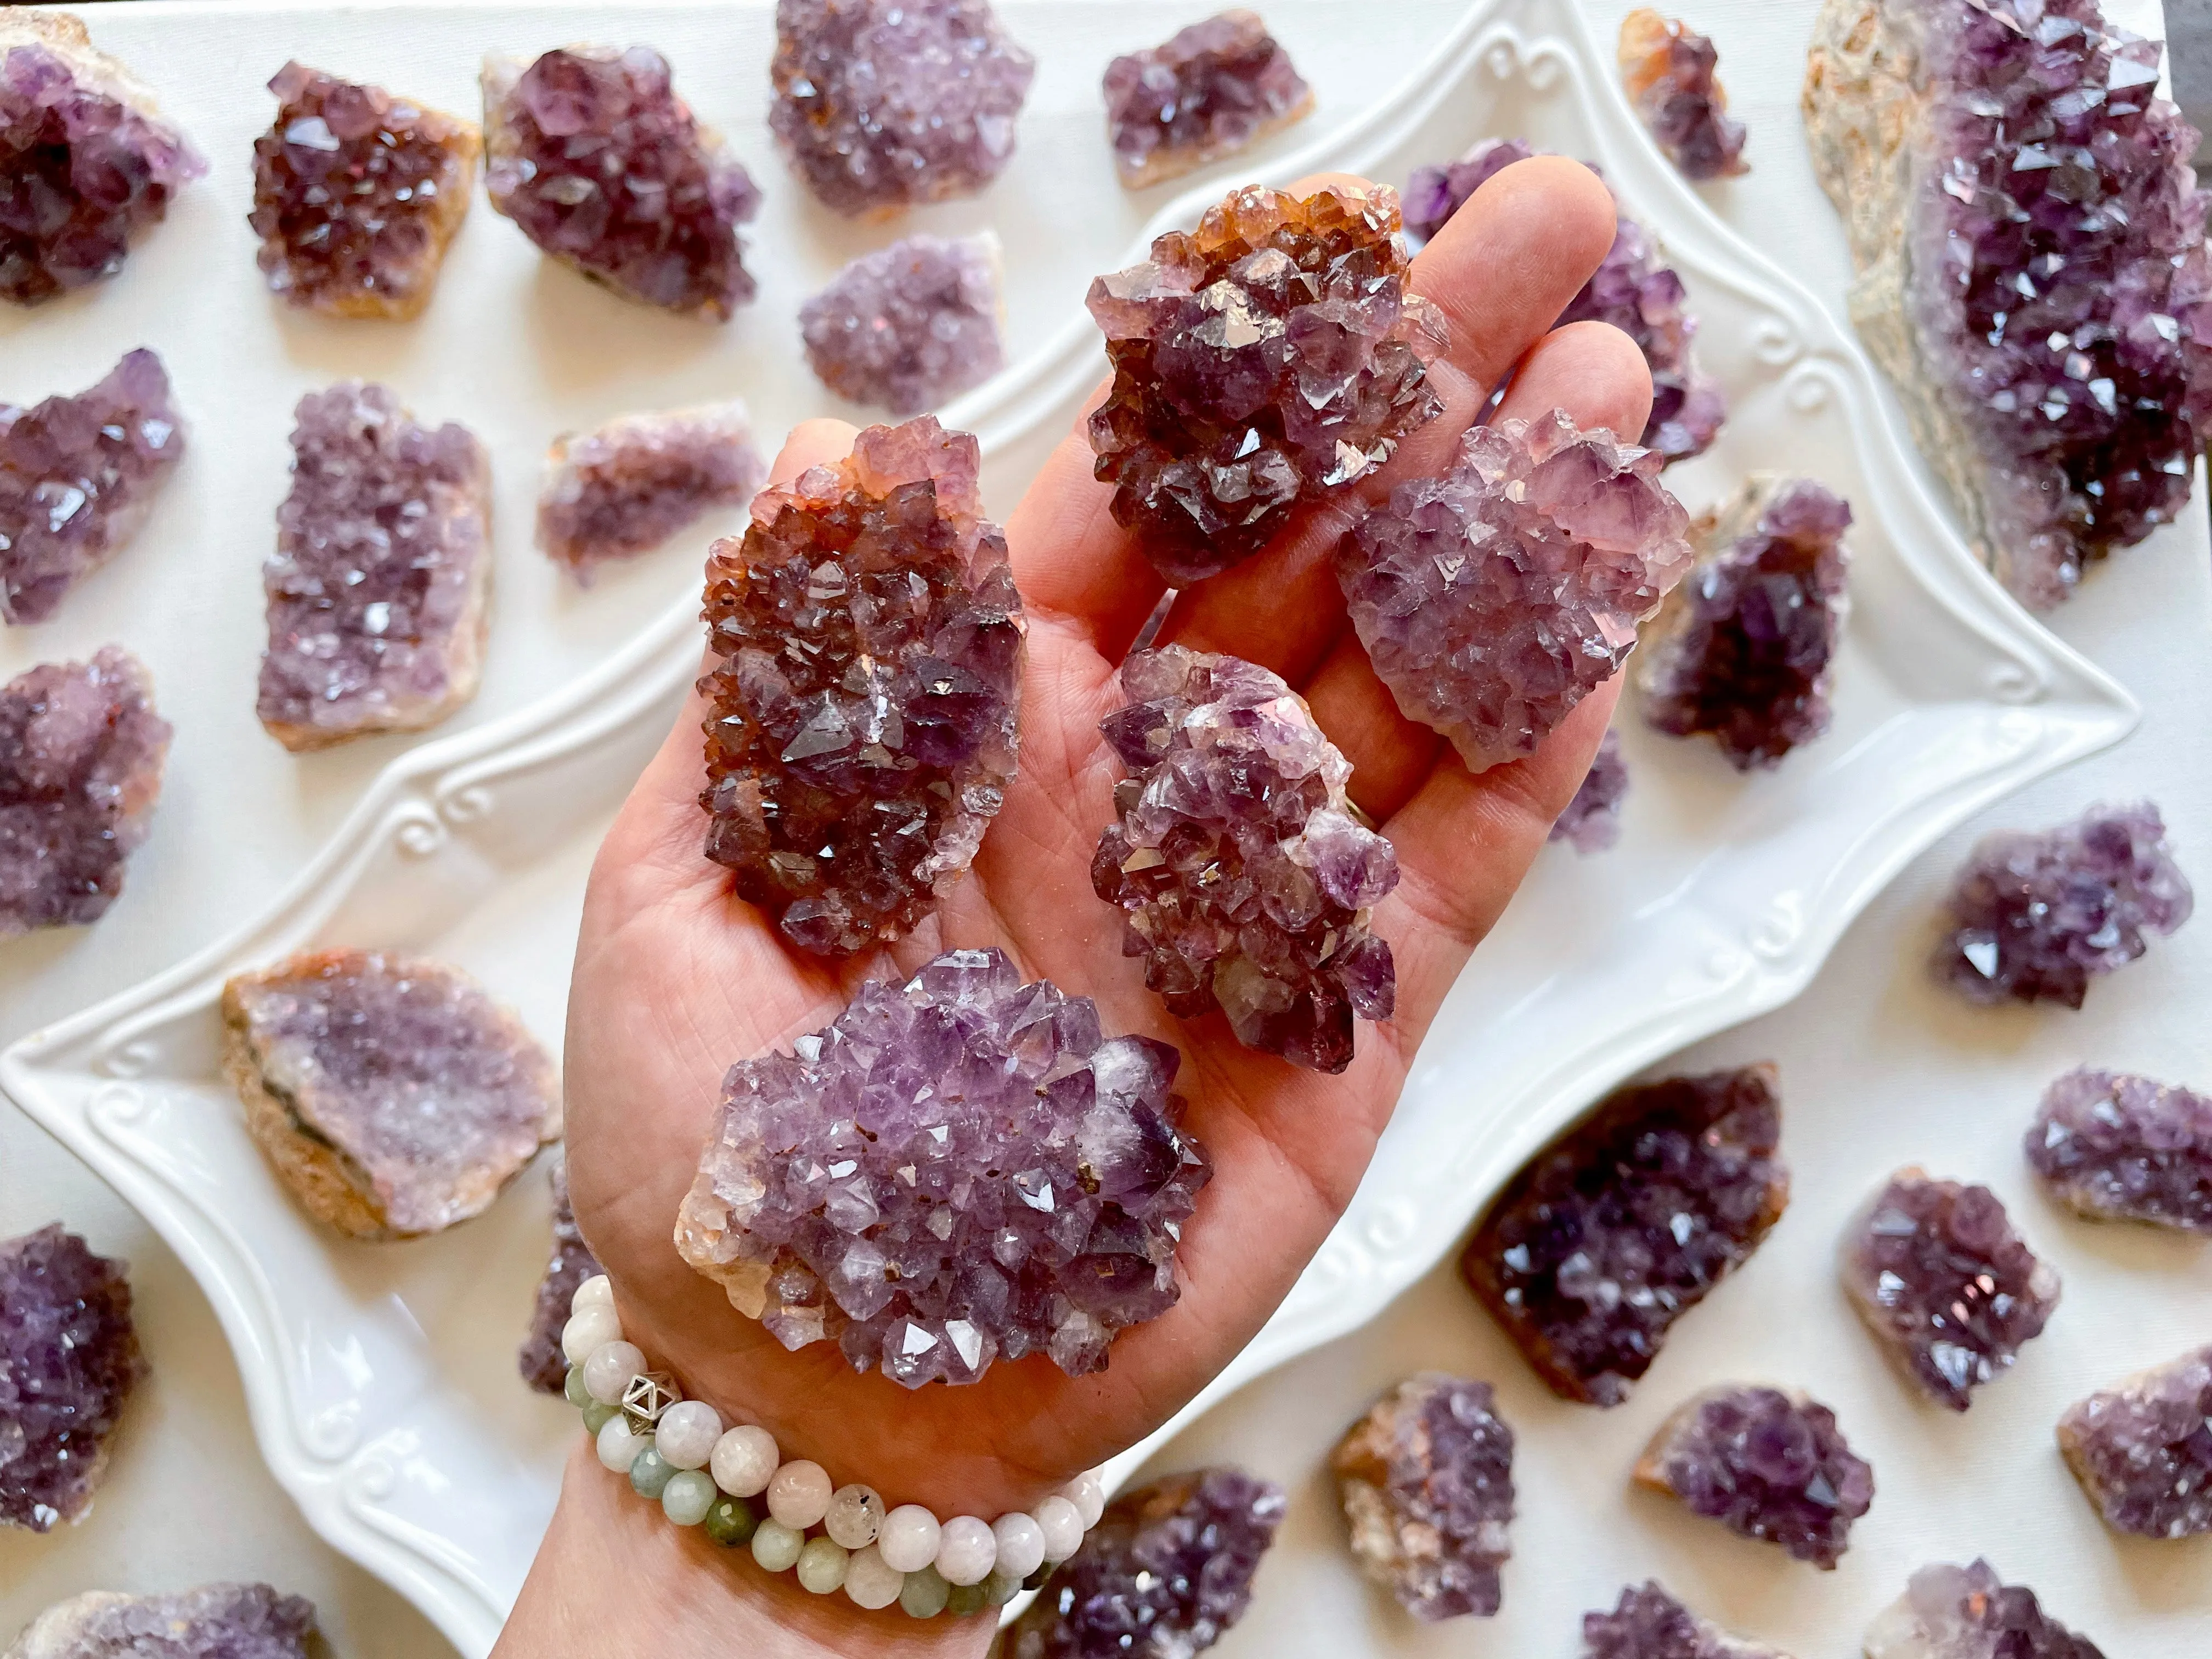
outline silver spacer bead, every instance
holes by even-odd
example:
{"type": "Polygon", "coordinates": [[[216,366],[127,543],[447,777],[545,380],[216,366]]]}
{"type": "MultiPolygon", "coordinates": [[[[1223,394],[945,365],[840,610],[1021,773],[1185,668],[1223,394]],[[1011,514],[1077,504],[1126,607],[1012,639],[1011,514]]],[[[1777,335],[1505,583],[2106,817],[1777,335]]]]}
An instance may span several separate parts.
{"type": "Polygon", "coordinates": [[[658,1372],[638,1375],[629,1382],[623,1396],[620,1408],[632,1434],[644,1437],[652,1437],[661,1416],[682,1398],[671,1376],[658,1372]]]}

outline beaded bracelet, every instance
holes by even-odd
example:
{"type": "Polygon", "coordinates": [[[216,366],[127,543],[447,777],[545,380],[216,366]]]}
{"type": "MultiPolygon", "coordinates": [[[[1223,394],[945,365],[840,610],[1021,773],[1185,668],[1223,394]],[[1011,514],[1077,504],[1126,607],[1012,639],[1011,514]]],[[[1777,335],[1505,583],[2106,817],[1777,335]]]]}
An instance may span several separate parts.
{"type": "Polygon", "coordinates": [[[638,1495],[658,1501],[672,1522],[701,1526],[712,1541],[729,1548],[750,1543],[753,1560],[771,1573],[793,1569],[805,1590],[823,1595],[842,1589],[854,1604],[873,1611],[896,1602],[910,1615],[966,1614],[1003,1605],[1075,1552],[1105,1507],[1103,1483],[1094,1470],[1024,1512],[1009,1513],[990,1523],[967,1515],[941,1522],[923,1505],[890,1507],[874,1489],[855,1483],[835,1488],[823,1467],[808,1460],[782,1461],[773,1437],[757,1425],[725,1426],[713,1406],[680,1398],[670,1376],[647,1370],[644,1352],[623,1338],[609,1278],[599,1274],[578,1285],[561,1341],[568,1361],[565,1397],[580,1408],[603,1466],[627,1475],[638,1495]]]}

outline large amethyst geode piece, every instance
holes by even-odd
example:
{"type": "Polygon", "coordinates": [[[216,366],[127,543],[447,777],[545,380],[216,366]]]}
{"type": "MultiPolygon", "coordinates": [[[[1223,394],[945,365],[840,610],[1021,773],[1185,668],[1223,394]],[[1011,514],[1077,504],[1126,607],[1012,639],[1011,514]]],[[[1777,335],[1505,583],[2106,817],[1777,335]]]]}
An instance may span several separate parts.
{"type": "Polygon", "coordinates": [[[131,1317],[131,1293],[124,1262],[95,1255],[82,1239],[55,1224],[0,1243],[0,1524],[42,1532],[82,1517],[106,1468],[110,1441],[128,1395],[146,1372],[131,1317]]]}
{"type": "Polygon", "coordinates": [[[1143,1036],[1103,1037],[1095,1004],[1042,981],[1028,983],[1001,951],[947,952],[903,984],[868,981],[832,1026],[728,1072],[717,1123],[677,1222],[678,1251],[789,1349],[834,1340],[857,1371],[876,1366],[903,1386],[976,1381],[995,1361],[1042,1352],[1071,1376],[1103,1369],[1115,1334],[1164,1313],[1176,1304],[1175,1247],[1211,1170],[1203,1152],[1176,1128],[1183,1103],[1170,1091],[1181,1058],[1171,1046],[1143,1036]]]}
{"type": "Polygon", "coordinates": [[[1585,1659],[1790,1659],[1789,1656],[1769,1645],[1737,1638],[1691,1612],[1654,1581],[1625,1589],[1613,1611],[1586,1613],[1583,1624],[1585,1659]]]}
{"type": "Polygon", "coordinates": [[[1115,786],[1116,821],[1103,832],[1091,867],[1094,890],[1126,915],[1125,953],[1145,957],[1146,983],[1180,1018],[1222,1009],[1241,1043],[1321,1072],[1340,1073],[1353,1057],[1353,1018],[1386,1019],[1394,1007],[1395,976],[1389,945],[1370,932],[1370,908],[1395,887],[1399,872],[1390,842],[1354,819],[1346,790],[1352,768],[1317,726],[1306,704],[1277,675],[1241,659],[1173,647],[1132,654],[1120,672],[1127,703],[1100,728],[1132,775],[1115,786]]]}
{"type": "Polygon", "coordinates": [[[1850,1528],[1870,1508],[1875,1486],[1871,1466],[1852,1451],[1830,1409],[1799,1393],[1757,1385],[1721,1385],[1693,1396],[1662,1426],[1635,1468],[1638,1482],[1678,1498],[1692,1513],[1719,1522],[1744,1537],[1776,1544],[1794,1558],[1832,1571],[1846,1549],[1850,1528]]]}
{"type": "Polygon", "coordinates": [[[326,1650],[318,1634],[314,1607],[304,1598],[283,1595],[263,1583],[216,1583],[172,1595],[134,1595],[100,1591],[86,1593],[51,1607],[25,1629],[0,1659],[311,1659],[326,1650]]]}
{"type": "Polygon", "coordinates": [[[2206,203],[2190,165],[2199,136],[2156,91],[2160,46],[2106,26],[2095,0],[1828,0],[1815,24],[1803,99],[1816,172],[1847,222],[1858,274],[1849,297],[1851,314],[1874,356],[1898,386],[1921,447],[1960,508],[1967,534],[2011,590],[2033,605],[2051,605],[2073,592],[2087,563],[2173,520],[2186,500],[2212,395],[2212,263],[2204,246],[2206,203]]]}
{"type": "Polygon", "coordinates": [[[535,1295],[530,1326],[517,1356],[518,1369],[526,1384],[535,1391],[555,1395],[562,1392],[569,1368],[560,1339],[571,1313],[574,1293],[584,1279],[599,1275],[603,1270],[583,1239],[571,1203],[565,1154],[555,1157],[550,1177],[552,1205],[552,1251],[535,1295]]]}
{"type": "Polygon", "coordinates": [[[986,380],[1003,366],[1000,245],[994,234],[949,239],[919,234],[855,258],[799,309],[800,331],[809,364],[830,389],[856,402],[882,405],[902,416],[913,415],[986,380]]]}
{"type": "Polygon", "coordinates": [[[651,47],[579,45],[550,51],[532,62],[495,55],[487,58],[482,73],[487,190],[494,210],[510,219],[544,252],[626,298],[677,313],[726,320],[757,289],[743,264],[738,227],[757,213],[761,196],[743,165],[673,91],[670,64],[651,47]]]}
{"type": "Polygon", "coordinates": [[[636,557],[665,544],[712,511],[745,505],[760,486],[767,471],[754,444],[749,413],[741,400],[622,416],[588,433],[562,435],[550,447],[538,503],[536,537],[542,550],[586,586],[603,564],[636,557]]]}
{"type": "Polygon", "coordinates": [[[1659,147],[1687,178],[1699,181],[1748,171],[1741,156],[1747,136],[1743,122],[1727,114],[1727,96],[1717,76],[1717,51],[1711,40],[1680,21],[1668,19],[1654,9],[1640,8],[1623,17],[1616,52],[1625,90],[1659,147]]]}
{"type": "Polygon", "coordinates": [[[1619,840],[1622,807],[1631,777],[1621,753],[1618,731],[1608,727],[1576,794],[1553,824],[1547,840],[1571,843],[1584,857],[1612,848],[1619,840]]]}
{"type": "Polygon", "coordinates": [[[205,173],[205,162],[156,109],[151,94],[120,64],[92,46],[83,22],[68,13],[11,6],[0,12],[0,298],[28,306],[91,284],[119,270],[134,240],[164,216],[173,192],[205,173]]]}
{"type": "Polygon", "coordinates": [[[2070,1407],[2059,1420],[2057,1435],[2062,1453],[2089,1500],[2109,1526],[2118,1532],[2150,1538],[2178,1538],[2212,1532],[2212,1347],[2205,1346],[2093,1395],[2070,1407]]]}
{"type": "Polygon", "coordinates": [[[1179,177],[1242,150],[1310,113],[1315,101],[1312,89],[1255,12],[1237,8],[1184,27],[1162,45],[1116,57],[1109,64],[1103,82],[1109,141],[1121,184],[1134,190],[1179,177]]]}
{"type": "Polygon", "coordinates": [[[1286,1510],[1282,1489],[1232,1468],[1217,1468],[1169,1477],[1124,1493],[1111,1502],[1076,1554],[1054,1571],[1034,1601],[1009,1628],[1003,1646],[1007,1659],[1185,1659],[1216,1644],[1250,1606],[1252,1581],[1286,1510]]]}
{"type": "Polygon", "coordinates": [[[2138,1222],[2200,1233],[2212,1233],[2212,1098],[2140,1076],[2081,1067],[2057,1079],[2047,1089],[2023,1144],[2027,1158],[2053,1197],[2090,1219],[2138,1222]]]}
{"type": "Polygon", "coordinates": [[[1864,1639],[1865,1659],[2105,1659],[2100,1648],[2063,1626],[2043,1610],[2035,1594],[2023,1586],[2005,1585],[1985,1559],[1964,1567],[1947,1564],[1927,1566],[1914,1574],[1903,1597],[1876,1617],[1864,1639]]]}
{"type": "Polygon", "coordinates": [[[1408,1612],[1425,1622],[1467,1614],[1490,1616],[1501,1606],[1500,1571],[1510,1555],[1509,1525],[1514,1514],[1513,1432],[1496,1413],[1490,1384],[1428,1372],[1407,1380],[1386,1395],[1340,1441],[1331,1461],[1354,1555],[1365,1576],[1388,1589],[1408,1612]]]}
{"type": "Polygon", "coordinates": [[[1636,644],[1638,623],[1651,615],[1691,562],[1687,514],[1657,481],[1662,459],[1655,452],[1619,443],[1602,429],[1583,433],[1559,410],[1534,420],[1508,419],[1472,429],[1443,476],[1402,483],[1339,544],[1335,566],[1352,623],[1376,670],[1405,715],[1445,735],[1473,771],[1529,756],[1583,699],[1622,667],[1636,644]]]}
{"type": "Polygon", "coordinates": [[[1401,217],[1396,193],[1379,186],[1360,195],[1331,185],[1306,198],[1249,185],[1206,212],[1195,231],[1158,237],[1146,262],[1093,281],[1086,305],[1105,335],[1113,385],[1088,423],[1097,477],[1115,485],[1110,511],[1164,577],[1181,585],[1217,574],[1256,553],[1282,530],[1294,505],[1340,490],[1382,466],[1402,439],[1442,413],[1442,400],[1428,382],[1425,364],[1444,349],[1443,313],[1406,289],[1410,261],[1395,240],[1401,217]]]}

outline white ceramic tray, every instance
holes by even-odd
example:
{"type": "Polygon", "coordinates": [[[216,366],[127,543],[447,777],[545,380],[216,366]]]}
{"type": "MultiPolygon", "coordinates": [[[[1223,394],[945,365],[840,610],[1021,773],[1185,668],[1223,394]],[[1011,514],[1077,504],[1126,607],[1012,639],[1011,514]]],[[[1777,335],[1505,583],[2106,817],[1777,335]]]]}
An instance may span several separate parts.
{"type": "MultiPolygon", "coordinates": [[[[1430,63],[1374,109],[1303,151],[1279,148],[1249,171],[1275,181],[1339,167],[1392,182],[1492,132],[1601,161],[1629,205],[1664,235],[1704,323],[1703,355],[1729,389],[1734,418],[1712,453],[1671,475],[1694,507],[1756,467],[1812,471],[1856,507],[1855,611],[1840,664],[1836,730],[1771,776],[1740,779],[1705,745],[1672,743],[1623,720],[1634,783],[1621,848],[1590,861],[1553,848],[1455,991],[1352,1210],[1262,1334],[1178,1425],[1245,1381],[1368,1320],[1446,1253],[1495,1183],[1607,1085],[1686,1042],[1778,1005],[1802,988],[1848,921],[1909,858],[1978,806],[2127,732],[2136,711],[2124,691],[2028,620],[1975,564],[1938,509],[1863,356],[1808,293],[1720,223],[1647,146],[1615,88],[1608,59],[1568,0],[1488,0],[1448,32],[1430,63]]],[[[589,854],[624,789],[667,726],[698,649],[685,603],[552,695],[415,748],[382,773],[316,863],[251,927],[137,990],[25,1040],[0,1059],[0,1085],[139,1206],[204,1285],[239,1358],[260,1444],[318,1532],[418,1603],[471,1659],[488,1650],[547,1513],[568,1414],[520,1390],[512,1359],[544,1248],[542,1186],[533,1183],[459,1234],[398,1247],[338,1243],[300,1217],[263,1167],[216,1072],[215,995],[227,974],[314,942],[405,945],[474,970],[555,1041],[589,854]]],[[[1060,434],[1098,365],[1073,282],[1058,286],[1066,325],[999,381],[946,412],[984,436],[1003,496],[1060,434]]],[[[1204,185],[1161,207],[1151,229],[1189,222],[1218,186],[1204,185]]],[[[1077,269],[1106,269],[1132,249],[1084,246],[1077,269]]],[[[1026,291],[1025,244],[1004,222],[1016,291],[1026,291]]],[[[715,15],[757,36],[760,8],[722,8],[715,15]]],[[[277,13],[268,26],[312,31],[311,15],[277,13]]],[[[1071,261],[1060,246],[1037,257],[1054,273],[1071,261]]],[[[698,25],[707,8],[651,14],[698,25]]]]}

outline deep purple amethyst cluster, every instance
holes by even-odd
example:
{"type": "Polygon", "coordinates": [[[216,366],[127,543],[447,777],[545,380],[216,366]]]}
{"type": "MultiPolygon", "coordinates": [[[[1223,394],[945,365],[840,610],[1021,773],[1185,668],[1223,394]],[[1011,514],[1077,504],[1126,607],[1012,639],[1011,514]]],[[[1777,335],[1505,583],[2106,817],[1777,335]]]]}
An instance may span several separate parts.
{"type": "Polygon", "coordinates": [[[1612,848],[1619,840],[1621,809],[1631,778],[1621,753],[1618,731],[1608,728],[1576,794],[1552,826],[1548,840],[1570,842],[1581,855],[1589,855],[1612,848]]]}
{"type": "Polygon", "coordinates": [[[2173,1539],[2212,1532],[2212,1346],[2204,1346],[2089,1396],[2069,1407],[2058,1424],[2057,1437],[2063,1454],[2091,1502],[2113,1530],[2142,1537],[2173,1539]]]}
{"type": "Polygon", "coordinates": [[[2023,1586],[2005,1585],[1985,1559],[1963,1568],[1947,1564],[1927,1566],[1914,1574],[1904,1595],[1876,1618],[1865,1635],[1866,1659],[2106,1659],[2099,1646],[2067,1629],[2043,1610],[2035,1594],[2023,1586]]]}
{"type": "Polygon", "coordinates": [[[562,1392],[569,1367],[560,1339],[571,1313],[574,1291],[586,1279],[598,1275],[603,1270],[583,1239],[571,1205],[564,1154],[555,1158],[551,1174],[552,1218],[552,1251],[537,1291],[528,1333],[518,1353],[518,1368],[525,1382],[535,1391],[555,1395],[562,1392]]]}
{"type": "Polygon", "coordinates": [[[2200,1233],[2212,1233],[2212,1098],[2140,1076],[2081,1067],[2058,1078],[2047,1090],[2023,1144],[2027,1159],[2054,1197],[2088,1218],[2138,1222],[2200,1233]]]}
{"type": "Polygon", "coordinates": [[[543,550],[586,586],[605,563],[633,558],[662,546],[708,513],[747,503],[766,476],[744,404],[733,400],[720,404],[622,416],[586,434],[562,435],[551,447],[538,504],[537,541],[543,550]]]}
{"type": "Polygon", "coordinates": [[[1613,1611],[1587,1613],[1583,1621],[1585,1659],[1790,1659],[1776,1648],[1735,1637],[1691,1612],[1654,1581],[1625,1589],[1613,1611]]]}
{"type": "Polygon", "coordinates": [[[1650,8],[1638,8],[1623,18],[1618,42],[1618,59],[1626,91],[1657,143],[1686,177],[1698,182],[1748,171],[1741,155],[1747,135],[1743,122],[1726,113],[1727,96],[1717,76],[1717,51],[1711,39],[1650,8]]]}
{"type": "Polygon", "coordinates": [[[799,315],[803,343],[811,367],[830,389],[856,402],[883,405],[901,416],[914,415],[989,378],[1003,366],[1000,244],[987,233],[959,239],[917,234],[854,258],[825,289],[803,303],[799,315]]]}
{"type": "Polygon", "coordinates": [[[1875,1487],[1872,1467],[1852,1451],[1830,1409],[1802,1395],[1764,1386],[1723,1385],[1705,1391],[1686,1403],[1662,1427],[1637,1468],[1638,1480],[1679,1498],[1692,1513],[1720,1522],[1744,1537],[1776,1544],[1794,1558],[1832,1571],[1846,1550],[1850,1528],[1871,1506],[1875,1487]]]}
{"type": "Polygon", "coordinates": [[[1133,190],[1181,176],[1238,152],[1311,112],[1315,94],[1259,16],[1248,9],[1236,8],[1185,27],[1162,45],[1115,58],[1103,79],[1109,139],[1121,182],[1133,190]]]}
{"type": "Polygon", "coordinates": [[[305,1598],[283,1595],[263,1583],[215,1583],[171,1595],[133,1595],[102,1591],[88,1592],[46,1610],[7,1651],[7,1659],[309,1659],[328,1651],[317,1630],[315,1609],[305,1598]]]}
{"type": "Polygon", "coordinates": [[[92,1254],[83,1240],[57,1224],[0,1243],[0,1524],[43,1532],[83,1517],[106,1466],[109,1441],[131,1391],[147,1372],[132,1323],[131,1291],[124,1263],[92,1254]]]}

